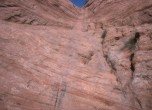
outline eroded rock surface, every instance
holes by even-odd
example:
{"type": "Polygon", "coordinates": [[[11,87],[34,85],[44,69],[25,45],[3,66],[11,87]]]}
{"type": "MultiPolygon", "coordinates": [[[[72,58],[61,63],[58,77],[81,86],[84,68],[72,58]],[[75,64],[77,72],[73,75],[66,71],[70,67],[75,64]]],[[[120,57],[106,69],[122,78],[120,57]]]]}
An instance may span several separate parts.
{"type": "Polygon", "coordinates": [[[80,9],[76,7],[68,0],[0,0],[0,110],[151,110],[152,108],[152,23],[152,0],[89,0],[85,7],[80,9]]]}

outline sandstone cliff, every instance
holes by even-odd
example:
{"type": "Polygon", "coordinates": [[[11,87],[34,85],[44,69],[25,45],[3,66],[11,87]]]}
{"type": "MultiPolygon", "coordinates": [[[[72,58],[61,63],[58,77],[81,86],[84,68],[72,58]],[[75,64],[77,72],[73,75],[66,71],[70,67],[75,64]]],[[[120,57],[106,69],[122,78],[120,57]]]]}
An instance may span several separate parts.
{"type": "Polygon", "coordinates": [[[69,0],[0,0],[0,110],[151,110],[152,108],[152,0],[89,0],[84,8],[75,7],[69,0]]]}

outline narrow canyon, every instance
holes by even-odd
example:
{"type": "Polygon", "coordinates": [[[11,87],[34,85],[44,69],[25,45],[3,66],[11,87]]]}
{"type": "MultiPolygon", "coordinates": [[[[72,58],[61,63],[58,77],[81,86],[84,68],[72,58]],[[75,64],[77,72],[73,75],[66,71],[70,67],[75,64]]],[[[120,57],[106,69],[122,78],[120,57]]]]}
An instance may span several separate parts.
{"type": "Polygon", "coordinates": [[[76,6],[71,0],[0,0],[0,110],[152,110],[152,0],[89,0],[81,7],[76,6]]]}

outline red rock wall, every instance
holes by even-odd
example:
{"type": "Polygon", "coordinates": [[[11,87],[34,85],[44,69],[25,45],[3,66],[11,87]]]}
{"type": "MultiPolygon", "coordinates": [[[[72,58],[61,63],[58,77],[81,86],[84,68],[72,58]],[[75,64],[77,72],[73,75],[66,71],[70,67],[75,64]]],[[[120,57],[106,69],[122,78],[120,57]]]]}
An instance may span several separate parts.
{"type": "Polygon", "coordinates": [[[67,0],[0,0],[0,110],[151,110],[152,108],[152,58],[152,0],[133,0],[89,0],[85,8],[79,9],[75,7],[67,0]]]}

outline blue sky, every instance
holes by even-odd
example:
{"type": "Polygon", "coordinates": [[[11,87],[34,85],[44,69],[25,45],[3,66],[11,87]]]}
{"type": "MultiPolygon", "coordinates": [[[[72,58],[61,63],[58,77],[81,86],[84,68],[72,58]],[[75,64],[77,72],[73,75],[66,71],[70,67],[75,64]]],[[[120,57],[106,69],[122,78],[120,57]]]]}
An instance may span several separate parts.
{"type": "Polygon", "coordinates": [[[87,3],[87,0],[70,0],[74,5],[81,8],[82,7],[87,3]]]}

